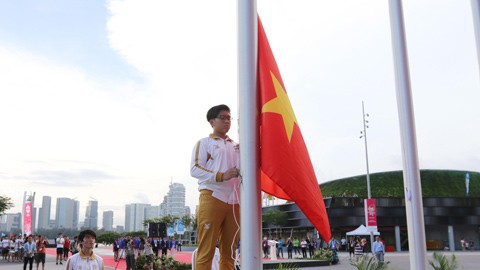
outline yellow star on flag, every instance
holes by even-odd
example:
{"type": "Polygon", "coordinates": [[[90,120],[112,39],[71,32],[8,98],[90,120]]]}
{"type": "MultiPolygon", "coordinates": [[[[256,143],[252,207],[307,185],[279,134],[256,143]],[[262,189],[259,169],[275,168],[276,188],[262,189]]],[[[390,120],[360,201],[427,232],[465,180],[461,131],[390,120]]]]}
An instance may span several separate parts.
{"type": "Polygon", "coordinates": [[[294,125],[296,122],[298,126],[298,124],[289,99],[287,94],[278,80],[272,72],[270,71],[274,87],[277,97],[269,101],[263,105],[262,109],[262,113],[268,112],[275,113],[282,115],[284,125],[289,142],[291,141],[294,125]]]}

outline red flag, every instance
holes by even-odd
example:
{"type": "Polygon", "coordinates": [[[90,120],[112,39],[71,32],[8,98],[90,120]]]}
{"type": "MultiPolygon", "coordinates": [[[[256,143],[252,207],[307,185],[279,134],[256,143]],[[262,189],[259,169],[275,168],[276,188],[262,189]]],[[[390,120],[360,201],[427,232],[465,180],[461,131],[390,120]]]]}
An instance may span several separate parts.
{"type": "Polygon", "coordinates": [[[312,164],[295,115],[292,108],[279,71],[261,22],[258,17],[258,83],[260,99],[260,142],[261,150],[260,154],[261,186],[263,191],[276,197],[295,202],[302,211],[319,232],[324,240],[328,241],[331,235],[329,222],[321,192],[314,171],[312,164]]]}

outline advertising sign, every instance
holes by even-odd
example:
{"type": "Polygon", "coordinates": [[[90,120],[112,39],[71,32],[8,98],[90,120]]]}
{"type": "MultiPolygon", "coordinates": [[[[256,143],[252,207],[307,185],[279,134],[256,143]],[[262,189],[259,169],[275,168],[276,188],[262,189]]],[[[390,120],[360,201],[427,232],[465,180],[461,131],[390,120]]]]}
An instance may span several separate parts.
{"type": "Polygon", "coordinates": [[[174,236],[174,227],[172,226],[173,227],[168,227],[167,230],[167,236],[170,236],[168,237],[173,236],[174,236]]]}
{"type": "Polygon", "coordinates": [[[183,235],[185,231],[185,227],[182,221],[178,220],[176,224],[176,233],[179,235],[183,235]]]}
{"type": "Polygon", "coordinates": [[[376,200],[374,199],[366,199],[364,200],[365,212],[365,217],[367,230],[371,232],[376,232],[377,230],[377,221],[376,204],[376,200]]]}
{"type": "Polygon", "coordinates": [[[29,235],[32,234],[32,206],[31,201],[26,201],[24,207],[24,226],[23,226],[25,235],[29,235]]]}

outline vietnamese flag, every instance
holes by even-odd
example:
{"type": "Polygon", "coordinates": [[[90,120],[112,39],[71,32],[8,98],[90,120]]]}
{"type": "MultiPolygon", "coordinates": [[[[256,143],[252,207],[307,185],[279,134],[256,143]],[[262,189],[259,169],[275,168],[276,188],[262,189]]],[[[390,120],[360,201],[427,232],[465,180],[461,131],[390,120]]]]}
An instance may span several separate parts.
{"type": "Polygon", "coordinates": [[[297,121],[287,94],[279,71],[261,22],[258,17],[258,87],[260,99],[259,107],[260,117],[260,160],[261,188],[265,192],[279,198],[295,202],[302,211],[319,232],[325,241],[329,241],[331,235],[329,222],[321,192],[314,171],[312,164],[297,121]]]}

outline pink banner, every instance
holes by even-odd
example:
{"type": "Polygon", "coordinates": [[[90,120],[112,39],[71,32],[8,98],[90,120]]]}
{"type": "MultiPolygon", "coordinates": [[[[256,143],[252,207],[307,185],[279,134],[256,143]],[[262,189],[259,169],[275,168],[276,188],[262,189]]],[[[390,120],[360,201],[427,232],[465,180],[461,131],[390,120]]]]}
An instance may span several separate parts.
{"type": "Polygon", "coordinates": [[[366,199],[364,200],[365,212],[366,226],[368,231],[377,231],[377,221],[376,204],[376,200],[374,199],[366,199]]]}
{"type": "Polygon", "coordinates": [[[24,234],[28,235],[32,234],[32,206],[30,201],[26,201],[24,207],[24,234]]]}

